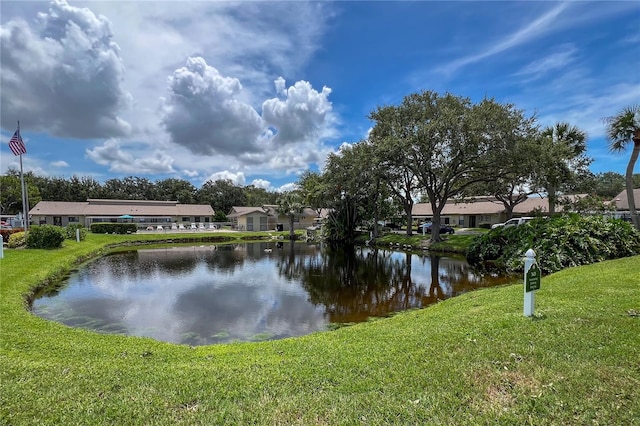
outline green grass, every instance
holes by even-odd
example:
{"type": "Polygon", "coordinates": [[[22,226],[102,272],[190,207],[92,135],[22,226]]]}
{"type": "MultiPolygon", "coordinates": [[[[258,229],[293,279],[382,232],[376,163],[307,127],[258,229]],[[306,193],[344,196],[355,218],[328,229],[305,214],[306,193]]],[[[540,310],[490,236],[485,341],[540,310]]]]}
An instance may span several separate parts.
{"type": "Polygon", "coordinates": [[[105,245],[138,237],[91,235],[83,243],[67,242],[62,250],[7,250],[0,264],[0,423],[13,425],[120,424],[168,425],[179,424],[506,424],[636,424],[640,416],[640,256],[570,269],[543,278],[537,297],[535,318],[522,317],[522,284],[472,292],[421,310],[410,311],[385,319],[293,339],[191,348],[140,338],[101,334],[70,328],[32,316],[25,308],[25,296],[44,281],[75,266],[77,259],[100,252],[105,245]]]}
{"type": "Polygon", "coordinates": [[[442,235],[443,241],[435,243],[430,243],[431,235],[413,234],[410,238],[405,234],[389,233],[377,239],[376,244],[383,247],[392,244],[399,244],[400,246],[409,245],[413,248],[418,249],[427,249],[431,252],[442,253],[451,253],[464,254],[467,248],[475,238],[487,232],[487,229],[472,229],[467,233],[461,233],[449,235],[442,235]]]}

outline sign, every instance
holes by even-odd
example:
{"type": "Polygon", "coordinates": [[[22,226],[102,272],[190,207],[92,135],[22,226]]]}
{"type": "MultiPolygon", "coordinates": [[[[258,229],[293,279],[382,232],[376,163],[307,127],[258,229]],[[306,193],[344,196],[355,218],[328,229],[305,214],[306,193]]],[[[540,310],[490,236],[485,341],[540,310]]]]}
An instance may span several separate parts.
{"type": "Polygon", "coordinates": [[[525,292],[529,292],[540,289],[541,275],[540,270],[535,262],[526,274],[525,277],[525,292]]]}

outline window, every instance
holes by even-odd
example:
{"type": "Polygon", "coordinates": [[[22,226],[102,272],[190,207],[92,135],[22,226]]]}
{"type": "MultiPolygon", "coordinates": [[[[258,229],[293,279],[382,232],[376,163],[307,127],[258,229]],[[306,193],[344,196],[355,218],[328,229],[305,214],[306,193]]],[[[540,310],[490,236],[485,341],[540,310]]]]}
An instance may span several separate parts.
{"type": "Polygon", "coordinates": [[[182,222],[190,222],[190,217],[182,217],[182,222]]]}
{"type": "Polygon", "coordinates": [[[444,224],[448,224],[446,225],[450,224],[450,219],[449,217],[445,217],[444,220],[444,224]]]}
{"type": "Polygon", "coordinates": [[[465,221],[464,220],[464,216],[460,216],[459,219],[459,220],[458,224],[460,225],[464,225],[465,221]]]}
{"type": "Polygon", "coordinates": [[[77,223],[79,222],[79,218],[77,217],[68,217],[68,222],[71,223],[77,223]]]}
{"type": "Polygon", "coordinates": [[[201,222],[201,217],[197,216],[195,217],[194,218],[194,222],[198,223],[201,222]]]}

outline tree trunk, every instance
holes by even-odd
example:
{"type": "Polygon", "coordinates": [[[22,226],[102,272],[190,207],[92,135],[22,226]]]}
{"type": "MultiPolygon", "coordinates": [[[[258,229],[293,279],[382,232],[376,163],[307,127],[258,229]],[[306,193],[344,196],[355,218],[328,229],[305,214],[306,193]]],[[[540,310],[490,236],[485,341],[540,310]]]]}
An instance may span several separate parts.
{"type": "Polygon", "coordinates": [[[290,240],[292,240],[292,242],[295,238],[294,225],[294,217],[292,214],[290,217],[289,215],[290,229],[290,240]]]}
{"type": "Polygon", "coordinates": [[[549,215],[552,216],[555,214],[555,208],[557,201],[556,187],[555,186],[555,185],[548,188],[547,189],[548,193],[549,205],[549,215]]]}
{"type": "Polygon", "coordinates": [[[632,222],[634,226],[637,230],[640,230],[640,219],[637,214],[635,204],[633,182],[633,171],[640,152],[640,135],[634,136],[633,141],[634,145],[628,165],[626,171],[626,185],[628,204],[632,222]]]}
{"type": "Polygon", "coordinates": [[[437,208],[432,201],[432,209],[433,213],[431,231],[431,235],[430,242],[437,242],[442,241],[440,234],[440,220],[442,208],[437,208]]]}
{"type": "Polygon", "coordinates": [[[407,219],[407,230],[406,235],[408,236],[412,236],[412,222],[413,224],[412,212],[413,202],[405,202],[404,205],[406,215],[407,219]]]}

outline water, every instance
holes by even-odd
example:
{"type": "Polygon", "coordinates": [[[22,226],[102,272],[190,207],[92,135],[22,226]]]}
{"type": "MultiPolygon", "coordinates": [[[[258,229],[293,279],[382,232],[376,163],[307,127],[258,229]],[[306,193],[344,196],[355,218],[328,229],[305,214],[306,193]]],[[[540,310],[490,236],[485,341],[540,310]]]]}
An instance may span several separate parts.
{"type": "Polygon", "coordinates": [[[509,277],[482,275],[475,272],[464,259],[413,254],[380,249],[358,248],[352,251],[334,251],[325,246],[285,242],[264,242],[236,245],[209,245],[140,250],[108,255],[91,262],[70,277],[67,284],[58,291],[33,300],[32,310],[36,315],[75,327],[86,328],[100,332],[150,337],[162,341],[192,345],[203,345],[235,341],[255,341],[299,336],[327,329],[333,324],[359,322],[413,308],[420,308],[477,288],[503,284],[512,281],[509,277]]]}

